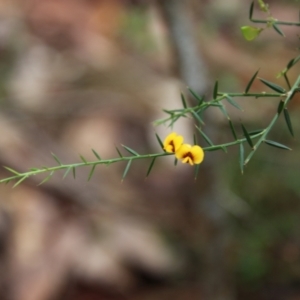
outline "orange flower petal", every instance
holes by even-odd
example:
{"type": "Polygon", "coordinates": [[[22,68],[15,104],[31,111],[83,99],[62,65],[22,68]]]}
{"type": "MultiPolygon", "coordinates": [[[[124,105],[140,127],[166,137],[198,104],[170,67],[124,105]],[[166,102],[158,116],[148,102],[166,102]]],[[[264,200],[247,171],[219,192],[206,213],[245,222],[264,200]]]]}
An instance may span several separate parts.
{"type": "Polygon", "coordinates": [[[204,152],[202,148],[200,146],[196,145],[192,146],[188,144],[183,144],[178,150],[175,154],[176,158],[180,160],[184,163],[189,163],[190,165],[199,164],[203,161],[204,157],[204,152]]]}
{"type": "Polygon", "coordinates": [[[181,146],[183,142],[183,137],[179,135],[176,135],[178,134],[174,132],[170,134],[165,138],[163,145],[164,145],[163,149],[167,152],[171,153],[175,153],[181,146]]]}

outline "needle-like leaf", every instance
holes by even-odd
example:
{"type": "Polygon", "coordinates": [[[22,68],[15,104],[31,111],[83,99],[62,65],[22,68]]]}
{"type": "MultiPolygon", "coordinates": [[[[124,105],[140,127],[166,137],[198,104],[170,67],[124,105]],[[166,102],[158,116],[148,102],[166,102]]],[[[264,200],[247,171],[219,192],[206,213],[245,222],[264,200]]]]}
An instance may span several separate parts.
{"type": "Polygon", "coordinates": [[[130,168],[132,161],[133,160],[129,160],[127,164],[122,177],[122,181],[123,181],[127,174],[130,168]]]}
{"type": "Polygon", "coordinates": [[[216,81],[214,87],[213,94],[213,98],[216,99],[217,98],[218,90],[218,81],[216,81]]]}
{"type": "Polygon", "coordinates": [[[194,177],[195,181],[198,177],[200,166],[200,164],[196,164],[198,165],[195,165],[195,170],[194,177]]]}
{"type": "Polygon", "coordinates": [[[119,147],[116,147],[116,151],[117,151],[119,156],[122,158],[123,156],[118,148],[119,147]]]}
{"type": "Polygon", "coordinates": [[[204,123],[200,116],[199,117],[199,113],[198,115],[195,111],[191,111],[191,113],[196,120],[201,124],[204,125],[204,123]]]}
{"type": "Polygon", "coordinates": [[[89,182],[95,170],[96,166],[96,165],[96,164],[92,166],[94,167],[92,167],[88,177],[88,180],[89,182]]]}
{"type": "Polygon", "coordinates": [[[254,7],[254,2],[253,0],[250,6],[249,15],[249,19],[252,20],[253,11],[254,7]]]}
{"type": "Polygon", "coordinates": [[[4,166],[5,169],[12,173],[16,175],[19,175],[20,173],[13,169],[8,167],[4,166]]]}
{"type": "MultiPolygon", "coordinates": [[[[259,71],[260,70],[257,70],[250,80],[246,87],[245,92],[247,94],[251,87],[255,79],[256,78],[259,71]]],[[[253,2],[252,3],[253,5],[253,2]]]]}
{"type": "Polygon", "coordinates": [[[188,89],[195,99],[198,100],[198,105],[201,105],[203,103],[204,99],[204,97],[202,97],[199,95],[194,91],[190,88],[188,88],[188,89]]]}
{"type": "Polygon", "coordinates": [[[93,149],[92,150],[92,151],[98,160],[101,161],[101,158],[99,154],[93,149]]]}
{"type": "Polygon", "coordinates": [[[67,167],[67,169],[63,176],[63,179],[65,179],[69,172],[70,172],[71,168],[70,166],[68,169],[67,167]]]}
{"type": "Polygon", "coordinates": [[[248,143],[252,149],[254,148],[253,145],[253,143],[249,134],[243,124],[241,124],[242,129],[245,137],[248,143]]]}
{"type": "Polygon", "coordinates": [[[160,138],[156,132],[156,137],[159,144],[164,151],[163,147],[164,148],[162,140],[160,138]]]}
{"type": "Polygon", "coordinates": [[[285,120],[287,124],[289,130],[292,136],[294,137],[294,134],[292,125],[289,113],[286,107],[284,110],[284,114],[285,120]]]}
{"type": "Polygon", "coordinates": [[[274,141],[268,140],[264,140],[265,143],[271,146],[282,149],[287,150],[292,150],[292,149],[284,145],[274,141]]]}
{"type": "Polygon", "coordinates": [[[148,177],[154,165],[156,158],[157,157],[154,157],[151,162],[146,175],[146,179],[148,177]]]}
{"type": "Polygon", "coordinates": [[[284,107],[284,101],[281,100],[279,103],[277,111],[278,115],[279,114],[281,113],[284,107]]]}
{"type": "Polygon", "coordinates": [[[16,187],[26,179],[28,178],[28,176],[24,176],[12,186],[14,187],[12,188],[15,188],[16,187]]]}
{"type": "Polygon", "coordinates": [[[82,161],[86,164],[87,164],[87,160],[81,155],[79,155],[82,161]]]}
{"type": "Polygon", "coordinates": [[[46,182],[51,178],[54,173],[54,171],[53,171],[45,178],[43,178],[45,179],[41,181],[38,185],[39,186],[46,182]]]}
{"type": "Polygon", "coordinates": [[[277,92],[281,94],[282,94],[286,93],[285,89],[280,86],[276,84],[261,78],[258,79],[265,84],[267,86],[277,92]]]}
{"type": "Polygon", "coordinates": [[[232,97],[228,95],[226,95],[225,98],[231,105],[240,110],[243,111],[243,110],[238,104],[238,103],[234,101],[232,97]]]}
{"type": "Polygon", "coordinates": [[[283,33],[279,27],[278,28],[277,24],[273,23],[272,26],[277,33],[282,36],[285,37],[284,33],[283,33]]]}
{"type": "Polygon", "coordinates": [[[57,156],[53,153],[51,153],[51,154],[55,160],[59,165],[62,165],[62,163],[57,156]]]}
{"type": "Polygon", "coordinates": [[[239,148],[239,161],[241,173],[243,174],[245,162],[244,159],[244,147],[243,143],[240,143],[239,148]]]}
{"type": "Polygon", "coordinates": [[[136,156],[139,156],[139,154],[134,150],[124,145],[121,146],[128,151],[130,153],[136,156]]]}
{"type": "Polygon", "coordinates": [[[184,108],[187,108],[187,104],[184,96],[181,92],[181,97],[182,103],[184,108]]]}
{"type": "Polygon", "coordinates": [[[235,140],[237,140],[237,137],[235,129],[231,120],[232,119],[227,120],[229,121],[230,128],[232,133],[235,140]]]}
{"type": "Polygon", "coordinates": [[[212,142],[208,136],[197,126],[195,126],[201,135],[210,146],[214,146],[213,142],[212,142]]]}

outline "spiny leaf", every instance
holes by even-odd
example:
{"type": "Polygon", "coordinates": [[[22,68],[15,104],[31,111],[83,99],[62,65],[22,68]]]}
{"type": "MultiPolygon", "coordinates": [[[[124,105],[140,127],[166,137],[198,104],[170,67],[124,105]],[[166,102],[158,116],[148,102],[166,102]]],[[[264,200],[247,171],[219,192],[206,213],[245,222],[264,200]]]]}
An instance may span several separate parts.
{"type": "Polygon", "coordinates": [[[244,147],[243,143],[240,143],[239,148],[239,161],[241,173],[243,174],[245,162],[244,161],[244,147]]]}
{"type": "Polygon", "coordinates": [[[72,167],[68,167],[64,175],[63,174],[63,179],[65,179],[69,172],[70,172],[71,168],[72,167]]]}
{"type": "Polygon", "coordinates": [[[195,170],[194,177],[195,181],[197,179],[200,167],[200,164],[196,164],[198,165],[195,165],[195,170]]]}
{"type": "Polygon", "coordinates": [[[249,134],[243,124],[241,124],[242,129],[245,137],[247,141],[251,148],[253,148],[253,143],[249,134]]]}
{"type": "Polygon", "coordinates": [[[214,87],[213,94],[213,98],[216,99],[217,98],[218,90],[218,81],[216,81],[214,87]]]}
{"type": "Polygon", "coordinates": [[[200,114],[198,114],[194,111],[192,109],[191,113],[194,117],[200,124],[204,125],[204,123],[200,116],[198,115],[200,114]]]}
{"type": "Polygon", "coordinates": [[[96,164],[94,164],[90,172],[88,178],[88,180],[89,182],[95,170],[96,166],[96,164]]]}
{"type": "Polygon", "coordinates": [[[44,179],[44,180],[39,183],[38,186],[39,186],[46,182],[51,178],[54,173],[54,171],[53,171],[45,178],[44,179]]]}
{"type": "Polygon", "coordinates": [[[139,155],[137,152],[130,148],[124,145],[121,146],[124,148],[130,153],[136,156],[140,156],[139,155]]]}
{"type": "Polygon", "coordinates": [[[286,107],[284,110],[284,114],[285,120],[287,124],[289,130],[292,136],[294,137],[294,134],[292,125],[289,113],[286,107]]]}
{"type": "Polygon", "coordinates": [[[287,65],[287,69],[289,69],[294,65],[300,60],[300,55],[298,56],[295,58],[293,58],[292,61],[291,59],[287,65]]]}
{"type": "Polygon", "coordinates": [[[286,93],[285,89],[278,85],[274,83],[273,83],[261,78],[258,79],[265,84],[267,86],[273,90],[277,92],[282,94],[286,93]]]}
{"type": "Polygon", "coordinates": [[[279,114],[281,113],[284,107],[284,101],[280,100],[277,111],[278,115],[279,114]]]}
{"type": "Polygon", "coordinates": [[[57,156],[53,153],[51,153],[51,154],[56,161],[59,165],[62,165],[62,163],[57,156]]]}
{"type": "Polygon", "coordinates": [[[16,175],[20,175],[20,173],[13,169],[5,166],[3,166],[5,169],[12,173],[16,175]]]}
{"type": "Polygon", "coordinates": [[[210,146],[214,146],[213,142],[212,142],[206,134],[197,126],[195,126],[201,135],[210,146]]]}
{"type": "Polygon", "coordinates": [[[193,137],[194,145],[197,145],[197,139],[196,134],[193,134],[193,137]]]}
{"type": "Polygon", "coordinates": [[[182,117],[186,117],[183,115],[178,115],[176,116],[172,116],[172,119],[169,125],[168,126],[168,127],[173,128],[174,123],[182,116],[182,117]]]}
{"type": "Polygon", "coordinates": [[[277,33],[282,36],[285,37],[284,33],[283,33],[279,27],[278,28],[277,24],[273,23],[272,26],[277,33]]]}
{"type": "Polygon", "coordinates": [[[254,6],[254,2],[253,0],[250,6],[249,17],[250,20],[252,20],[253,10],[254,6]]]}
{"type": "Polygon", "coordinates": [[[79,155],[82,161],[86,164],[87,164],[87,160],[81,155],[79,155]]]}
{"type": "Polygon", "coordinates": [[[92,151],[98,160],[101,161],[101,158],[99,154],[93,149],[92,150],[92,151]]]}
{"type": "Polygon", "coordinates": [[[181,97],[182,103],[184,108],[187,108],[187,104],[184,96],[181,92],[181,97]]]}
{"type": "Polygon", "coordinates": [[[229,123],[233,136],[235,140],[237,140],[237,136],[232,122],[230,118],[229,121],[228,119],[229,123]]]}
{"type": "Polygon", "coordinates": [[[233,106],[238,109],[242,111],[244,110],[235,102],[231,96],[227,95],[225,95],[226,100],[233,106]]]}
{"type": "Polygon", "coordinates": [[[123,156],[118,148],[119,147],[116,147],[116,151],[117,151],[119,156],[122,158],[123,156]]]}
{"type": "Polygon", "coordinates": [[[230,119],[226,109],[225,108],[223,104],[222,103],[219,107],[221,111],[228,120],[230,119]]]}
{"type": "Polygon", "coordinates": [[[162,141],[158,135],[157,133],[155,134],[158,142],[162,149],[164,150],[163,142],[162,141]]]}
{"type": "Polygon", "coordinates": [[[289,89],[291,89],[291,85],[286,73],[284,73],[284,78],[286,82],[289,89]]]}
{"type": "Polygon", "coordinates": [[[156,158],[157,157],[154,157],[151,162],[146,175],[146,179],[148,177],[154,165],[156,158]]]}
{"type": "MultiPolygon", "coordinates": [[[[245,88],[245,93],[247,94],[251,87],[259,71],[259,68],[252,77],[247,85],[246,90],[245,88]]],[[[253,2],[252,3],[253,5],[253,2]]]]}
{"type": "Polygon", "coordinates": [[[168,114],[172,114],[174,112],[164,109],[162,111],[168,114]]]}
{"type": "Polygon", "coordinates": [[[130,168],[132,161],[133,160],[129,160],[127,164],[122,177],[122,181],[123,181],[127,174],[130,168]]]}
{"type": "Polygon", "coordinates": [[[24,176],[18,181],[13,185],[13,189],[14,188],[16,187],[26,179],[29,177],[25,175],[26,176],[24,176]]]}
{"type": "Polygon", "coordinates": [[[282,149],[287,150],[292,150],[292,149],[284,145],[274,141],[268,140],[264,140],[265,143],[271,146],[282,149]]]}
{"type": "Polygon", "coordinates": [[[248,132],[248,133],[250,136],[259,134],[265,130],[262,129],[256,129],[258,130],[253,130],[248,132]]]}
{"type": "Polygon", "coordinates": [[[188,87],[189,92],[196,98],[197,101],[198,99],[198,105],[201,105],[203,103],[204,99],[204,97],[202,97],[199,95],[194,91],[190,88],[188,87]]]}
{"type": "Polygon", "coordinates": [[[72,167],[73,178],[75,179],[76,177],[76,168],[74,167],[72,167]]]}

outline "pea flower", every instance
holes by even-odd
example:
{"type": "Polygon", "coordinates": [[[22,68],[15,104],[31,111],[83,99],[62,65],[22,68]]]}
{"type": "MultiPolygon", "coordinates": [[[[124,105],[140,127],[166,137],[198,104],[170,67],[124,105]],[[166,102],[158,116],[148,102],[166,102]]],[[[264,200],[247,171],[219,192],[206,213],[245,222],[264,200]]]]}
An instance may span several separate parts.
{"type": "Polygon", "coordinates": [[[188,144],[183,144],[176,152],[175,154],[176,158],[180,160],[184,163],[189,163],[190,165],[199,164],[203,161],[204,157],[204,152],[202,148],[200,146],[196,145],[192,146],[188,144]]]}
{"type": "Polygon", "coordinates": [[[170,134],[165,138],[163,145],[164,146],[163,148],[166,152],[171,153],[176,153],[181,146],[182,146],[183,142],[183,137],[179,135],[176,135],[178,134],[174,132],[170,134]]]}

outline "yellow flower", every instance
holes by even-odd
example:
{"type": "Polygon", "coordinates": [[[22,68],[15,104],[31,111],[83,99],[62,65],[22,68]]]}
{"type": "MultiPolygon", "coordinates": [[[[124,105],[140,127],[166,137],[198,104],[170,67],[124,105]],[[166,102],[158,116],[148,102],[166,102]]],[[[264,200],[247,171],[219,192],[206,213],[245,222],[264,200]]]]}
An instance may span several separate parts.
{"type": "Polygon", "coordinates": [[[192,146],[188,144],[183,144],[176,152],[175,154],[176,158],[180,160],[184,163],[189,163],[190,165],[199,164],[203,161],[204,157],[204,152],[202,148],[200,146],[196,145],[192,146]]]}
{"type": "Polygon", "coordinates": [[[167,152],[170,153],[174,153],[180,148],[183,143],[183,137],[179,135],[176,135],[178,134],[174,132],[170,134],[165,138],[163,145],[164,145],[163,149],[167,152]]]}

